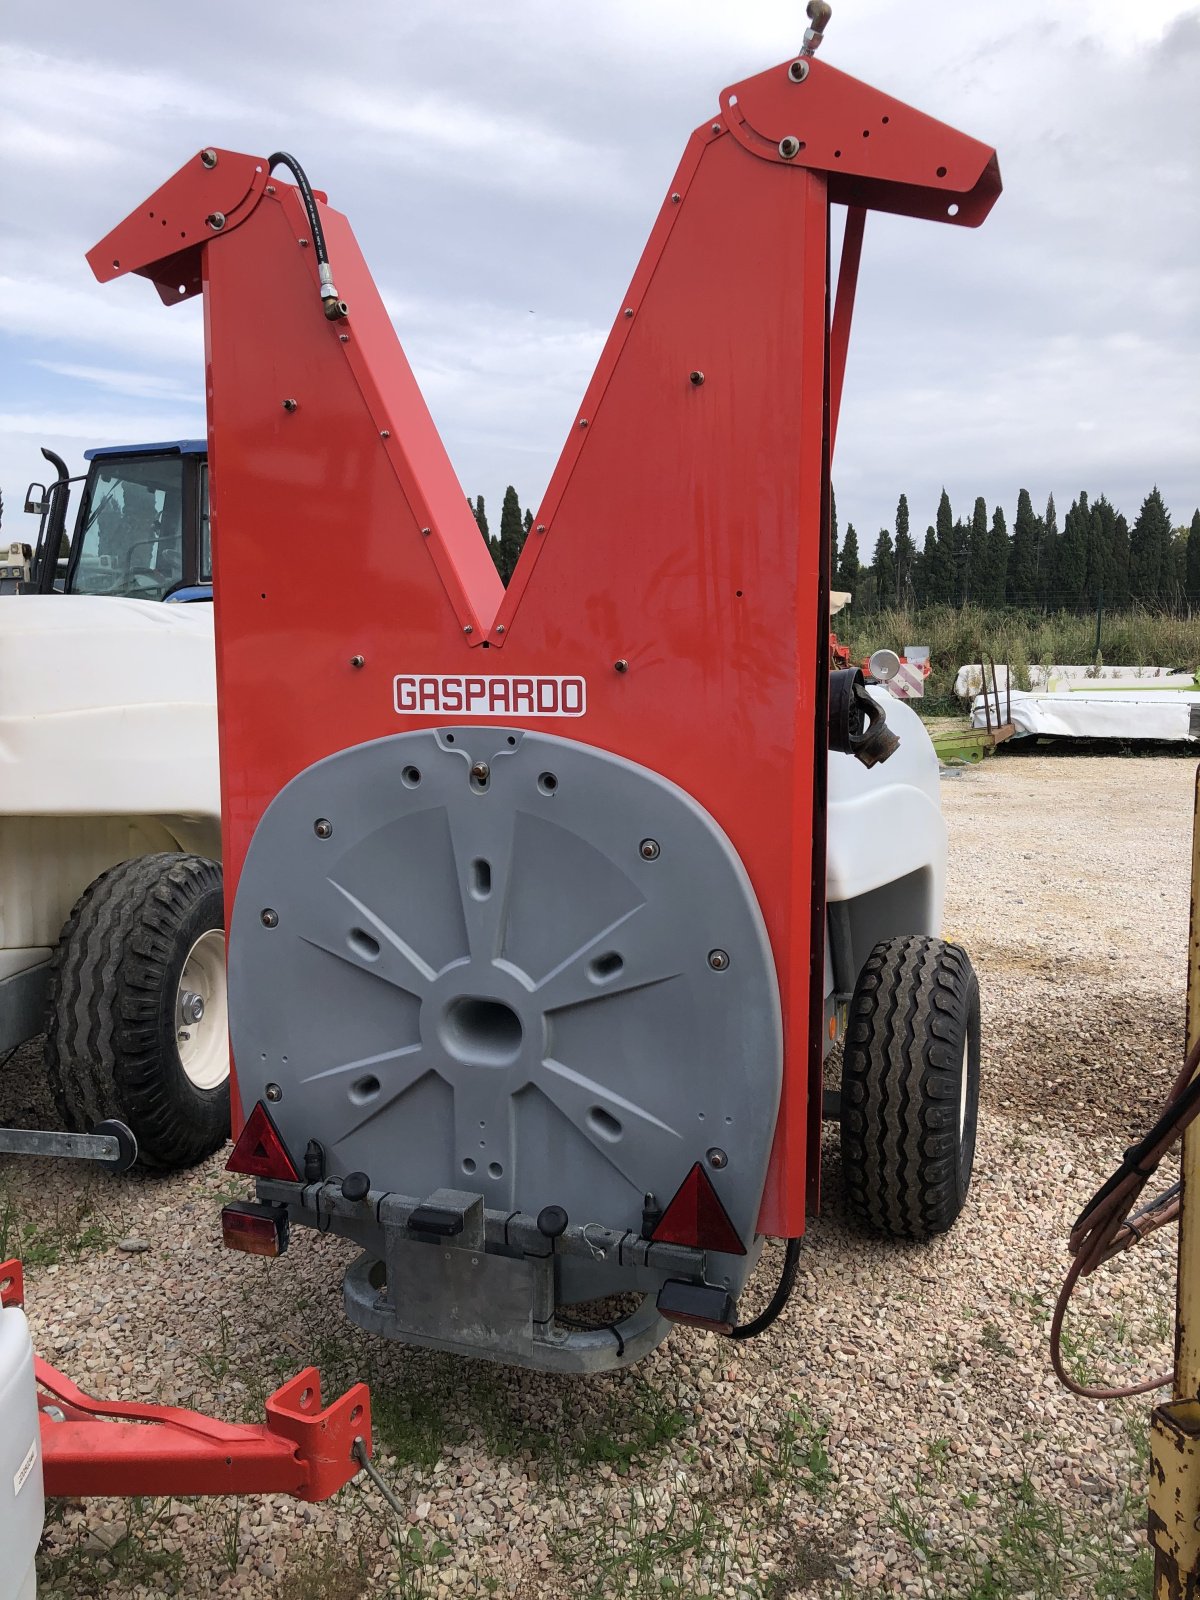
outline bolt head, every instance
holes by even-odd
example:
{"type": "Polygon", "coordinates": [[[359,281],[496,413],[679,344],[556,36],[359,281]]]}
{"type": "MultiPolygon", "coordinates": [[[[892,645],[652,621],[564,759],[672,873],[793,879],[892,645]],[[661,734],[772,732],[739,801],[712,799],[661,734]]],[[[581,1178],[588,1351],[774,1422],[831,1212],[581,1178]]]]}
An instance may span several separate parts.
{"type": "Polygon", "coordinates": [[[661,852],[659,842],[651,838],[646,838],[641,841],[639,852],[642,858],[649,861],[657,859],[661,852]]]}
{"type": "Polygon", "coordinates": [[[724,971],[730,966],[730,957],[725,950],[717,948],[710,951],[707,959],[711,969],[715,971],[724,971]]]}
{"type": "Polygon", "coordinates": [[[794,136],[786,136],[778,143],[778,151],[781,157],[788,160],[793,159],[800,151],[800,141],[794,136]]]}
{"type": "Polygon", "coordinates": [[[715,134],[721,132],[721,125],[718,121],[711,124],[711,131],[715,134]]]}
{"type": "Polygon", "coordinates": [[[362,655],[355,655],[350,660],[350,665],[356,669],[361,669],[365,664],[365,657],[362,655]]]}
{"type": "Polygon", "coordinates": [[[670,196],[670,199],[673,204],[677,204],[681,202],[681,194],[677,192],[673,192],[670,196]]]}
{"type": "Polygon", "coordinates": [[[539,533],[544,533],[546,530],[546,525],[543,523],[538,523],[536,527],[535,531],[539,533]]]}
{"type": "Polygon", "coordinates": [[[467,623],[463,628],[463,633],[466,635],[470,635],[474,633],[473,625],[467,623]]]}
{"type": "Polygon", "coordinates": [[[217,164],[218,159],[217,152],[211,148],[204,148],[200,154],[200,158],[204,167],[211,169],[217,164]]]}
{"type": "Polygon", "coordinates": [[[298,407],[298,402],[293,398],[285,398],[282,402],[282,406],[285,412],[292,413],[296,411],[298,407]]]}
{"type": "Polygon", "coordinates": [[[482,783],[487,781],[490,776],[490,768],[488,763],[480,761],[473,764],[470,770],[471,778],[476,781],[482,783]]]}
{"type": "Polygon", "coordinates": [[[219,231],[224,228],[226,221],[225,214],[219,211],[215,211],[207,216],[206,221],[209,226],[215,231],[219,231]]]}
{"type": "Polygon", "coordinates": [[[711,1167],[717,1170],[725,1168],[728,1164],[728,1157],[726,1152],[718,1147],[712,1147],[706,1153],[706,1159],[711,1167]]]}
{"type": "Polygon", "coordinates": [[[320,818],[314,822],[314,832],[319,839],[326,840],[332,836],[333,832],[333,825],[328,819],[320,818]]]}
{"type": "Polygon", "coordinates": [[[495,631],[498,634],[503,634],[506,630],[505,625],[501,624],[496,626],[495,631]]]}
{"type": "Polygon", "coordinates": [[[705,374],[699,370],[692,370],[689,375],[689,379],[693,386],[701,386],[705,381],[705,374]]]}
{"type": "Polygon", "coordinates": [[[264,908],[260,915],[260,919],[263,926],[270,929],[277,927],[279,920],[278,914],[273,908],[264,908]]]}
{"type": "Polygon", "coordinates": [[[795,83],[803,82],[809,74],[810,67],[808,61],[803,59],[797,59],[792,62],[788,69],[788,77],[795,83]]]}
{"type": "Polygon", "coordinates": [[[628,660],[624,658],[620,658],[614,662],[614,670],[619,673],[623,674],[628,672],[629,666],[628,660]]]}
{"type": "Polygon", "coordinates": [[[282,1099],[282,1089],[277,1083],[271,1082],[265,1086],[265,1096],[267,1100],[276,1103],[282,1099]]]}
{"type": "Polygon", "coordinates": [[[625,318],[632,318],[634,314],[634,311],[632,307],[625,307],[623,314],[625,318]]]}

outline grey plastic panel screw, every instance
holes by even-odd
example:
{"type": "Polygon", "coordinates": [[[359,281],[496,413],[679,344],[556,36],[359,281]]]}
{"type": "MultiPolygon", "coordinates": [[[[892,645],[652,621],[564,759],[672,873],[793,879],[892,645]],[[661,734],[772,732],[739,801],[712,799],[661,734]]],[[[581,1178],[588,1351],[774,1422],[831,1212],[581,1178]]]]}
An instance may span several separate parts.
{"type": "Polygon", "coordinates": [[[717,947],[708,953],[708,965],[715,971],[725,971],[730,965],[730,958],[727,952],[717,947]]]}
{"type": "Polygon", "coordinates": [[[268,1100],[275,1103],[281,1100],[283,1096],[283,1092],[281,1088],[277,1083],[269,1082],[265,1088],[265,1095],[268,1100]]]}
{"type": "Polygon", "coordinates": [[[325,840],[330,838],[333,833],[333,827],[330,821],[324,818],[318,818],[314,824],[314,832],[319,839],[325,840]]]}
{"type": "Polygon", "coordinates": [[[651,838],[642,839],[639,849],[641,857],[646,860],[656,860],[660,854],[660,847],[659,842],[651,838]]]}
{"type": "Polygon", "coordinates": [[[473,780],[479,783],[486,783],[490,776],[490,767],[488,763],[480,761],[473,764],[470,771],[470,775],[473,780]]]}
{"type": "Polygon", "coordinates": [[[264,908],[260,915],[260,919],[263,926],[270,929],[277,927],[279,920],[278,912],[271,908],[264,908]]]}
{"type": "Polygon", "coordinates": [[[725,1168],[728,1164],[728,1157],[726,1152],[718,1147],[712,1147],[706,1153],[706,1159],[711,1167],[718,1170],[725,1168]]]}

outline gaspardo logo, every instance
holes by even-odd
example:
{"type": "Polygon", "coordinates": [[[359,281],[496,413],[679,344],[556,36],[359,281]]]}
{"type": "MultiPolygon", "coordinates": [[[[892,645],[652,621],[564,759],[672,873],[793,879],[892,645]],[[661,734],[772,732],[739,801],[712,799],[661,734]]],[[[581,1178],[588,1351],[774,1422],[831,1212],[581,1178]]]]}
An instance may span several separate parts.
{"type": "Polygon", "coordinates": [[[496,717],[582,717],[586,712],[586,683],[583,677],[482,676],[398,674],[394,680],[394,707],[399,716],[457,714],[496,717]]]}

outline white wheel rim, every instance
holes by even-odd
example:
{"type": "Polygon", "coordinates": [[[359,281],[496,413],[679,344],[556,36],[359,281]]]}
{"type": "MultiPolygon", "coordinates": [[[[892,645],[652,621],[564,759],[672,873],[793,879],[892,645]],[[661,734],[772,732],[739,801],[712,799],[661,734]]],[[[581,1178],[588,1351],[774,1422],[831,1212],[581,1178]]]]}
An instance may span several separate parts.
{"type": "Polygon", "coordinates": [[[200,936],[191,947],[182,969],[176,1003],[176,1040],[180,1063],[187,1078],[199,1090],[211,1090],[220,1086],[229,1076],[229,1053],[224,932],[210,929],[200,936]]]}
{"type": "Polygon", "coordinates": [[[964,1042],[960,1078],[959,1137],[961,1147],[964,1138],[968,1099],[969,1063],[968,1057],[969,1051],[969,1040],[964,1042]]]}

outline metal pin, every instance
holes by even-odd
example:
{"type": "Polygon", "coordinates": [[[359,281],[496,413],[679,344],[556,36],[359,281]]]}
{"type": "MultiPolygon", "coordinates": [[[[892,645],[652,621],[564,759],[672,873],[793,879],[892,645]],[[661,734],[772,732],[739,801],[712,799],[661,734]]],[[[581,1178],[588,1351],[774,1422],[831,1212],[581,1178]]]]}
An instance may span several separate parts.
{"type": "Polygon", "coordinates": [[[407,1515],[404,1507],[385,1482],[367,1454],[364,1438],[357,1436],[353,1443],[351,1454],[399,1518],[406,1519],[407,1515]]]}

